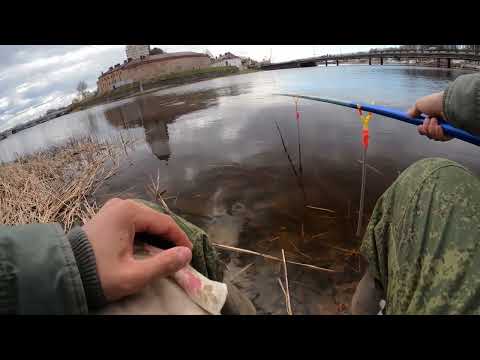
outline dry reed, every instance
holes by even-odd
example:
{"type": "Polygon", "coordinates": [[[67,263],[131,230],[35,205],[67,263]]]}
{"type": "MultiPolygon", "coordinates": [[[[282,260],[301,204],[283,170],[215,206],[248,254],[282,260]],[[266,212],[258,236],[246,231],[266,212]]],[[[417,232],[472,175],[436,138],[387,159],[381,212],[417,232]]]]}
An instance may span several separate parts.
{"type": "MultiPolygon", "coordinates": [[[[260,256],[267,259],[283,262],[283,260],[277,257],[271,255],[265,254],[250,250],[240,248],[231,246],[224,245],[216,243],[212,243],[213,246],[217,248],[228,250],[241,253],[253,255],[260,256]]],[[[292,261],[286,260],[287,263],[297,265],[315,270],[320,271],[334,273],[337,271],[308,264],[292,261]]]]}
{"type": "Polygon", "coordinates": [[[67,231],[77,224],[81,225],[95,214],[98,208],[93,196],[100,186],[117,171],[122,147],[117,145],[89,137],[68,141],[65,145],[52,147],[46,150],[28,156],[20,157],[15,161],[0,166],[0,224],[11,225],[34,223],[60,223],[67,231]]]}
{"type": "Polygon", "coordinates": [[[285,289],[284,289],[286,296],[287,312],[289,315],[293,315],[293,313],[291,305],[290,294],[289,289],[288,276],[287,267],[286,263],[284,250],[282,248],[282,256],[284,272],[285,280],[285,289]]]}

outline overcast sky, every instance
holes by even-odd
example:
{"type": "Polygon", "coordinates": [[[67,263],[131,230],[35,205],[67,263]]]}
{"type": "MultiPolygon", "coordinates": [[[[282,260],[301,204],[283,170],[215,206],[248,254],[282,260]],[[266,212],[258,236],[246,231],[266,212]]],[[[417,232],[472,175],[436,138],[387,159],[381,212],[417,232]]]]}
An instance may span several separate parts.
{"type": "MultiPolygon", "coordinates": [[[[45,113],[47,109],[63,106],[71,103],[76,94],[75,88],[80,80],[86,80],[89,90],[95,90],[98,76],[112,65],[121,62],[125,59],[125,45],[8,45],[0,45],[0,131],[29,120],[45,113]]],[[[272,55],[272,62],[276,62],[319,55],[360,51],[367,51],[371,48],[378,48],[378,45],[226,45],[152,45],[168,52],[185,51],[205,52],[207,49],[215,56],[229,51],[239,56],[247,56],[259,61],[272,55]]]]}

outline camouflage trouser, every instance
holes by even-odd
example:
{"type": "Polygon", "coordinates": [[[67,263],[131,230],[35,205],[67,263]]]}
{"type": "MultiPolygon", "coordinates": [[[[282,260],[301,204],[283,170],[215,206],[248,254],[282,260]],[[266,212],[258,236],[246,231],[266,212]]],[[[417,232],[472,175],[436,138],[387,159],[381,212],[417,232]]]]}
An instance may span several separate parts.
{"type": "Polygon", "coordinates": [[[369,273],[381,283],[386,295],[386,314],[480,314],[480,181],[464,167],[449,160],[435,158],[421,160],[406,169],[378,200],[367,228],[361,248],[362,253],[369,263],[369,273]]]}

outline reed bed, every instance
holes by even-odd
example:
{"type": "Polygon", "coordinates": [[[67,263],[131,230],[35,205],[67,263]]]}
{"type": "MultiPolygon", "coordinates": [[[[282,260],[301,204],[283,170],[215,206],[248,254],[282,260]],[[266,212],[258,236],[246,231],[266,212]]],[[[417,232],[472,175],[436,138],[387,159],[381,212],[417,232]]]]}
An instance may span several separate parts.
{"type": "Polygon", "coordinates": [[[120,157],[127,141],[123,140],[121,144],[89,137],[78,139],[72,139],[62,146],[56,146],[29,156],[19,157],[16,161],[0,165],[0,224],[7,225],[14,225],[34,223],[60,223],[67,232],[76,224],[80,225],[93,216],[98,209],[94,196],[99,187],[118,170],[120,157]]]}

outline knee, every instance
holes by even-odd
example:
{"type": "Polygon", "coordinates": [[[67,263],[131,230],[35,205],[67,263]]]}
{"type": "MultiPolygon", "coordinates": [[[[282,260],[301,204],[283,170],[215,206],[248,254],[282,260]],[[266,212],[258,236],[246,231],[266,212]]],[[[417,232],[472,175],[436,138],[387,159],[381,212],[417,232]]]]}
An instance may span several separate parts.
{"type": "Polygon", "coordinates": [[[460,164],[450,160],[442,158],[426,158],[418,161],[414,163],[404,170],[399,177],[399,179],[405,179],[405,178],[413,180],[416,182],[425,180],[427,178],[444,169],[449,173],[456,172],[469,173],[468,169],[467,169],[460,164]]]}
{"type": "Polygon", "coordinates": [[[405,196],[403,200],[407,201],[413,193],[428,191],[438,193],[445,193],[456,192],[459,185],[463,188],[474,188],[479,186],[479,180],[466,168],[458,163],[447,159],[437,158],[428,158],[417,161],[407,168],[397,179],[392,186],[393,191],[397,194],[405,196]]]}
{"type": "Polygon", "coordinates": [[[453,161],[443,158],[425,158],[420,160],[419,160],[414,163],[407,168],[404,172],[422,172],[430,170],[431,171],[442,168],[446,166],[457,166],[461,167],[461,165],[453,161]]]}

